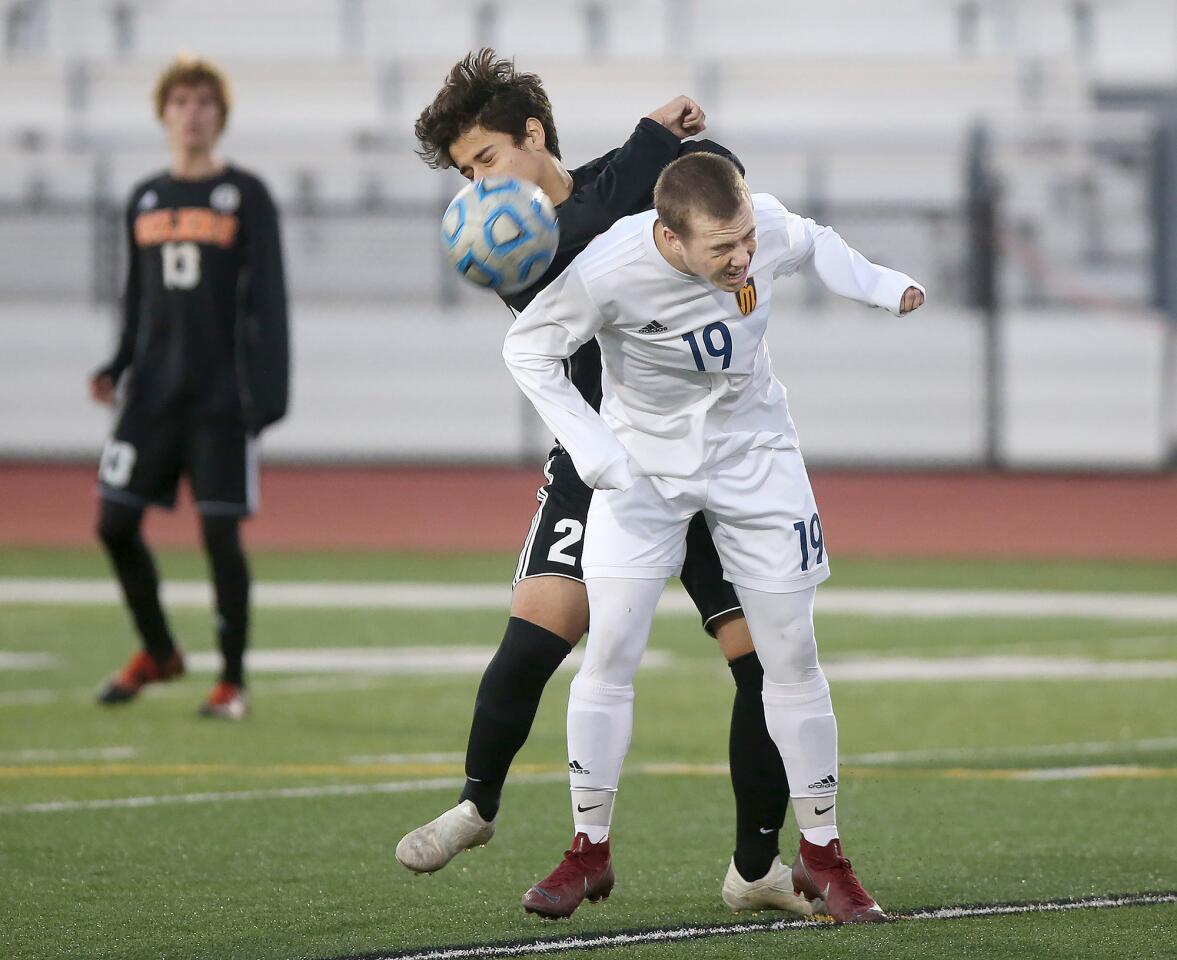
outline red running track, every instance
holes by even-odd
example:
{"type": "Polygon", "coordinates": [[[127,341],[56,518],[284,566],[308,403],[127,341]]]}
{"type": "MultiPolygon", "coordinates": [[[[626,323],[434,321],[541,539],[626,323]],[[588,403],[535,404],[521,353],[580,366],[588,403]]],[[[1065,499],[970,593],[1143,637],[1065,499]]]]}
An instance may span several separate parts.
{"type": "MultiPolygon", "coordinates": [[[[1095,475],[964,472],[907,472],[889,471],[815,471],[812,476],[828,541],[835,553],[847,556],[1005,557],[1177,560],[1177,475],[1095,475]]],[[[538,470],[507,468],[348,467],[270,466],[263,472],[261,513],[246,527],[249,544],[254,548],[435,551],[439,552],[517,550],[536,506],[535,491],[543,477],[538,470]]],[[[0,545],[75,546],[92,544],[96,511],[93,465],[0,464],[0,545]]],[[[151,511],[146,535],[158,545],[196,545],[196,517],[184,496],[177,512],[151,511]]]]}

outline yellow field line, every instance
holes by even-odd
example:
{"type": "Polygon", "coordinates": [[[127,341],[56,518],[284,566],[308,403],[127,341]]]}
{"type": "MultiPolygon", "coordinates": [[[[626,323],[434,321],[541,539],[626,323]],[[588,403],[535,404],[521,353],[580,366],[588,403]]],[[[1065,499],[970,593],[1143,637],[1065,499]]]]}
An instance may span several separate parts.
{"type": "MultiPolygon", "coordinates": [[[[324,776],[341,777],[364,776],[430,776],[459,775],[464,771],[461,763],[418,763],[322,764],[270,764],[202,763],[163,764],[127,763],[58,765],[0,765],[0,779],[17,780],[35,779],[194,776],[324,776]]],[[[842,779],[872,780],[901,778],[906,779],[1022,780],[1041,781],[1060,779],[1156,779],[1177,777],[1177,767],[1164,767],[1129,765],[1107,765],[1086,767],[1024,768],[918,768],[842,767],[842,779]]],[[[653,776],[728,776],[727,764],[695,764],[657,763],[636,766],[632,772],[653,776]]],[[[518,764],[511,767],[514,773],[549,774],[563,771],[563,766],[546,764],[518,764]]]]}

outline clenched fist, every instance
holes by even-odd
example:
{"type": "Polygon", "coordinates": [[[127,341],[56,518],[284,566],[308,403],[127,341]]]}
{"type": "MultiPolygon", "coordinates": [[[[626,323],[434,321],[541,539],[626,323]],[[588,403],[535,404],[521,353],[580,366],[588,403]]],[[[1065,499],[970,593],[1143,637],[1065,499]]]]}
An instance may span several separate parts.
{"type": "Polygon", "coordinates": [[[901,299],[901,304],[900,315],[905,315],[917,309],[924,303],[925,299],[924,295],[916,286],[909,286],[905,291],[901,299]]]}
{"type": "Polygon", "coordinates": [[[689,97],[682,95],[650,113],[648,118],[658,122],[680,139],[702,133],[705,128],[705,115],[703,109],[689,97]]]}

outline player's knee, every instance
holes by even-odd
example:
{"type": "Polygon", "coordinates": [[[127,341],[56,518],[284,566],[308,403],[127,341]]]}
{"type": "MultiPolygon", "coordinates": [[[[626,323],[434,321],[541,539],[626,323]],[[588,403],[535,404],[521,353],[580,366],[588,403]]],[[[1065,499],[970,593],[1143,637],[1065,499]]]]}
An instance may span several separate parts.
{"type": "Polygon", "coordinates": [[[201,521],[202,537],[206,551],[214,563],[244,562],[244,555],[241,544],[239,531],[240,519],[232,516],[202,516],[201,521]]]}
{"type": "Polygon", "coordinates": [[[770,644],[761,644],[757,650],[767,679],[774,683],[791,684],[807,682],[820,670],[818,659],[816,639],[811,618],[805,617],[788,623],[779,631],[770,644]]]}
{"type": "Polygon", "coordinates": [[[141,511],[108,501],[103,501],[96,529],[97,536],[110,552],[116,552],[133,544],[139,536],[142,515],[141,511]]]}
{"type": "Polygon", "coordinates": [[[629,682],[614,683],[590,675],[582,668],[574,677],[570,687],[570,702],[621,704],[632,703],[634,696],[633,684],[629,682]]]}
{"type": "Polygon", "coordinates": [[[630,684],[638,669],[644,648],[644,637],[641,643],[636,643],[633,635],[622,630],[610,630],[607,625],[593,623],[590,629],[590,636],[581,670],[582,674],[597,682],[622,686],[630,684]]]}

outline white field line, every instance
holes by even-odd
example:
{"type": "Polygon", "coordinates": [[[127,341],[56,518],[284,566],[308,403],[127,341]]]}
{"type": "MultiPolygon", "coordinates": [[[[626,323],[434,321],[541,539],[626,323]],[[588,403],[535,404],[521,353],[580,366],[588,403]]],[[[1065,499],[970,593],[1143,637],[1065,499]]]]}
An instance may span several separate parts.
{"type": "Polygon", "coordinates": [[[23,670],[39,670],[52,669],[60,664],[59,658],[51,654],[31,652],[9,651],[0,651],[0,671],[23,670]]]}
{"type": "Polygon", "coordinates": [[[850,766],[895,765],[932,761],[966,761],[987,758],[1001,758],[1071,756],[1091,756],[1110,753],[1126,753],[1177,750],[1177,737],[1132,740],[1073,742],[1058,744],[968,748],[947,748],[876,752],[841,756],[840,762],[850,766]]]}
{"type": "Polygon", "coordinates": [[[1154,774],[1157,768],[1123,765],[1104,765],[1098,766],[1063,767],[1053,768],[1031,769],[1010,772],[1005,775],[1006,779],[1036,782],[1100,779],[1121,779],[1137,777],[1148,777],[1151,770],[1154,774]]]}
{"type": "MultiPolygon", "coordinates": [[[[554,954],[657,943],[674,943],[717,937],[726,937],[791,930],[818,929],[830,926],[817,921],[797,919],[704,925],[540,939],[512,943],[432,948],[420,951],[396,951],[384,954],[365,954],[363,960],[477,960],[554,954]]],[[[929,908],[891,915],[900,923],[950,920],[983,917],[1156,905],[1177,903],[1177,892],[1110,895],[1073,899],[1007,904],[986,904],[929,908]]]]}
{"type": "MultiPolygon", "coordinates": [[[[410,793],[457,789],[465,784],[465,777],[440,777],[431,779],[398,781],[372,784],[336,784],[299,787],[160,795],[151,795],[79,801],[53,801],[0,807],[0,814],[69,812],[233,802],[237,801],[362,796],[377,794],[410,793]]],[[[567,781],[567,772],[512,775],[511,780],[517,784],[567,781]]]]}
{"type": "MultiPolygon", "coordinates": [[[[1130,594],[1070,592],[871,589],[824,587],[818,593],[818,612],[883,617],[938,618],[942,617],[1093,618],[1122,621],[1177,621],[1177,594],[1130,594]]],[[[367,583],[270,581],[256,584],[251,598],[257,607],[318,609],[479,610],[505,610],[509,603],[509,587],[501,584],[462,584],[427,582],[367,583]]],[[[0,604],[67,605],[122,604],[115,582],[106,579],[0,578],[0,604]]],[[[164,600],[169,606],[211,607],[210,586],[203,581],[172,581],[164,584],[164,600]]],[[[662,613],[695,615],[695,608],[681,588],[667,589],[658,610],[662,613]]]]}
{"type": "MultiPolygon", "coordinates": [[[[439,648],[352,648],[251,651],[248,662],[249,671],[262,677],[253,688],[259,696],[377,689],[402,676],[482,672],[495,651],[490,647],[443,647],[439,648]],[[268,681],[266,676],[289,672],[321,674],[268,681]]],[[[832,680],[843,683],[1045,680],[1085,680],[1102,681],[1132,679],[1157,680],[1177,677],[1177,660],[1140,660],[1118,661],[1083,658],[1020,657],[1016,656],[990,657],[894,658],[874,656],[824,660],[824,673],[832,680]]],[[[40,688],[0,692],[0,707],[40,706],[93,700],[97,687],[76,687],[62,689],[40,688]]],[[[643,664],[646,669],[715,670],[676,660],[669,651],[647,651],[643,664]]],[[[144,697],[193,698],[192,685],[168,684],[149,688],[144,697]]],[[[219,659],[212,653],[189,654],[188,667],[197,674],[219,671],[219,659]]],[[[560,667],[567,672],[578,666],[584,654],[578,647],[560,667]]]]}
{"type": "Polygon", "coordinates": [[[125,760],[134,758],[138,753],[135,747],[127,746],[116,746],[114,747],[59,749],[28,749],[0,751],[0,763],[54,763],[66,761],[89,760],[125,760]]]}
{"type": "MultiPolygon", "coordinates": [[[[406,780],[369,784],[335,784],[233,791],[217,791],[80,800],[46,801],[0,807],[0,815],[74,812],[263,800],[344,797],[451,790],[464,785],[466,779],[457,777],[438,777],[418,780],[406,780]]],[[[1171,769],[1125,765],[1053,768],[1032,770],[912,771],[912,775],[941,776],[958,779],[969,772],[984,780],[1039,781],[1101,779],[1149,779],[1173,774],[1171,769]]],[[[627,776],[727,776],[728,764],[647,763],[628,771],[627,776]]],[[[511,783],[530,784],[567,781],[567,773],[563,771],[520,773],[511,777],[511,783]]]]}
{"type": "MultiPolygon", "coordinates": [[[[489,646],[447,646],[428,647],[336,647],[251,650],[248,656],[248,669],[251,674],[307,673],[316,674],[404,675],[481,674],[486,668],[497,649],[489,646]]],[[[212,673],[222,669],[220,654],[202,653],[188,654],[185,665],[195,673],[212,673]]],[[[643,669],[666,669],[675,659],[668,651],[653,650],[647,652],[642,662],[643,669]]],[[[576,670],[584,659],[583,647],[570,652],[559,668],[566,672],[576,670]]]]}
{"type": "Polygon", "coordinates": [[[465,754],[460,752],[435,752],[414,754],[398,753],[392,753],[376,755],[362,755],[350,756],[345,759],[347,763],[360,765],[373,764],[425,764],[434,763],[441,764],[461,762],[465,759],[465,754]]]}
{"type": "Polygon", "coordinates": [[[1092,680],[1161,679],[1177,678],[1177,660],[1105,660],[1083,657],[1017,656],[959,656],[928,658],[906,657],[890,657],[880,654],[866,657],[822,659],[823,671],[830,680],[842,682],[887,682],[990,681],[1035,679],[1042,680],[1088,679],[1092,680]]]}
{"type": "MultiPolygon", "coordinates": [[[[336,674],[324,677],[295,677],[278,680],[261,679],[250,685],[255,694],[280,695],[377,689],[387,687],[392,675],[369,676],[336,674]]],[[[42,688],[0,692],[0,707],[9,706],[49,705],[65,702],[92,702],[97,694],[99,683],[90,687],[42,688]]],[[[149,688],[142,696],[151,698],[199,700],[204,691],[194,691],[192,685],[168,684],[149,688]]]]}

